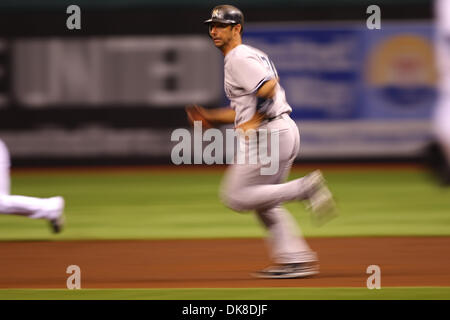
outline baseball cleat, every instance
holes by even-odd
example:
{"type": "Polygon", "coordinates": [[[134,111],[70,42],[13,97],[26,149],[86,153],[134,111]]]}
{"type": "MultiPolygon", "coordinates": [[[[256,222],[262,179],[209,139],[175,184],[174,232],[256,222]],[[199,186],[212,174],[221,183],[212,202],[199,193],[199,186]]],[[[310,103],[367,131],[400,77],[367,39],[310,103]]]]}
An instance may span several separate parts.
{"type": "Polygon", "coordinates": [[[310,184],[311,190],[310,194],[307,200],[306,208],[311,211],[311,215],[313,223],[317,226],[320,226],[324,224],[337,216],[336,205],[332,194],[326,185],[325,180],[320,170],[317,170],[306,176],[308,180],[307,184],[310,184]]]}
{"type": "Polygon", "coordinates": [[[56,217],[51,219],[49,219],[50,226],[53,232],[56,233],[60,233],[62,230],[64,226],[65,222],[65,216],[63,210],[64,212],[65,203],[64,198],[60,197],[53,197],[48,199],[53,202],[55,206],[54,210],[55,212],[56,217]]]}
{"type": "Polygon", "coordinates": [[[319,273],[319,267],[317,262],[304,262],[302,263],[280,264],[267,267],[263,270],[254,273],[251,275],[258,278],[271,279],[285,279],[300,278],[304,278],[316,275],[319,273]]]}

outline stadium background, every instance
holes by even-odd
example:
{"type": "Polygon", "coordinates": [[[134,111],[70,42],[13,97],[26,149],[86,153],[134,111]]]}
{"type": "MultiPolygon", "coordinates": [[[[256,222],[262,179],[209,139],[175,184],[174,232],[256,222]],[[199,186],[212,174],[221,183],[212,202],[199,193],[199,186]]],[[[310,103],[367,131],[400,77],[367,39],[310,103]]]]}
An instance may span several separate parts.
{"type": "MultiPolygon", "coordinates": [[[[13,166],[12,193],[40,196],[60,194],[66,197],[68,225],[63,234],[54,236],[38,221],[2,216],[0,237],[4,255],[19,240],[59,241],[66,240],[240,238],[260,239],[264,234],[252,216],[235,215],[221,205],[216,194],[223,168],[203,166],[176,167],[170,163],[171,131],[187,126],[184,105],[195,102],[209,107],[224,106],[222,58],[209,42],[203,20],[218,1],[194,1],[187,5],[181,1],[110,1],[43,1],[31,5],[26,1],[3,1],[0,6],[0,136],[10,148],[13,166]],[[81,30],[68,30],[66,9],[71,3],[81,7],[81,30]]],[[[438,237],[435,250],[449,241],[449,191],[436,186],[421,167],[424,148],[432,140],[430,119],[436,97],[437,76],[433,58],[433,18],[431,1],[377,1],[381,8],[382,30],[367,30],[366,25],[368,1],[309,1],[241,1],[234,3],[244,11],[246,20],[244,40],[266,49],[276,64],[302,134],[302,150],[292,176],[302,175],[316,166],[323,169],[339,201],[341,217],[320,230],[311,226],[305,211],[294,204],[288,205],[308,238],[327,239],[355,237],[393,237],[402,236],[438,237]]],[[[296,291],[239,291],[243,298],[399,298],[449,298],[448,281],[427,282],[426,270],[418,266],[407,288],[399,288],[393,271],[391,288],[376,296],[366,289],[364,279],[350,291],[332,288],[320,292],[303,289],[296,291]]],[[[42,265],[41,257],[29,254],[31,249],[25,245],[3,267],[1,298],[60,298],[77,296],[69,291],[14,290],[18,288],[64,288],[64,269],[54,282],[39,285],[40,274],[18,279],[12,271],[21,258],[42,265]]],[[[124,298],[205,298],[212,292],[153,289],[141,295],[108,291],[78,293],[81,297],[124,298]]],[[[448,259],[441,256],[436,274],[448,279],[448,259]]],[[[237,293],[224,290],[216,297],[229,298],[237,293]]],[[[106,283],[92,281],[88,288],[102,287],[106,283]]],[[[393,258],[394,252],[384,252],[383,262],[393,258]]],[[[316,286],[297,282],[294,287],[316,286]]]]}

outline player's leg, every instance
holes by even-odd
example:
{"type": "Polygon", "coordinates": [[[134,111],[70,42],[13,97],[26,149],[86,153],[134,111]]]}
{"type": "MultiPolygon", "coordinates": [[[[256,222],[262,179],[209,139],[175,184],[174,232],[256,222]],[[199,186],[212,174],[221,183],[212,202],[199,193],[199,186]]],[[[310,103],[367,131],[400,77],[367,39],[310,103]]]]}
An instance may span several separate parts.
{"type": "Polygon", "coordinates": [[[450,93],[445,97],[441,97],[439,104],[436,109],[434,117],[435,133],[438,138],[439,142],[441,145],[448,164],[450,165],[450,93]]]}
{"type": "MultiPolygon", "coordinates": [[[[275,207],[257,210],[256,212],[259,219],[268,231],[267,241],[272,259],[276,264],[254,274],[255,276],[265,278],[290,278],[310,276],[318,273],[317,255],[308,245],[301,232],[300,228],[295,220],[289,212],[280,204],[275,207]]],[[[283,158],[280,162],[280,170],[278,174],[268,178],[268,182],[278,184],[286,180],[288,176],[293,162],[298,154],[300,143],[297,129],[292,127],[293,137],[291,151],[287,159],[283,158]]],[[[283,146],[288,150],[287,146],[283,146]]]]}
{"type": "Polygon", "coordinates": [[[9,195],[10,193],[10,159],[9,152],[6,146],[0,138],[0,196],[3,195],[9,195]]]}
{"type": "Polygon", "coordinates": [[[269,209],[257,210],[257,215],[260,221],[269,232],[267,241],[273,261],[280,264],[295,263],[308,262],[317,260],[316,254],[311,249],[305,240],[297,223],[290,213],[280,205],[269,209]]]}
{"type": "Polygon", "coordinates": [[[434,131],[441,150],[443,155],[443,163],[437,164],[440,168],[434,168],[439,176],[439,180],[446,185],[450,184],[450,95],[449,93],[448,98],[444,97],[441,98],[435,112],[434,117],[434,131]]]}
{"type": "Polygon", "coordinates": [[[317,254],[310,248],[303,236],[299,227],[295,220],[289,212],[281,206],[278,206],[270,209],[257,211],[257,216],[268,231],[267,242],[271,258],[274,264],[252,275],[261,278],[297,278],[315,275],[319,273],[318,260],[317,254]]]}
{"type": "Polygon", "coordinates": [[[8,150],[5,144],[0,139],[0,213],[3,214],[20,215],[35,219],[45,219],[49,220],[52,228],[55,233],[61,231],[64,221],[63,219],[64,201],[63,197],[40,198],[16,195],[10,195],[10,158],[8,150]]]}
{"type": "Polygon", "coordinates": [[[15,195],[8,195],[2,194],[0,197],[0,213],[6,214],[26,216],[35,219],[45,219],[50,220],[58,218],[62,213],[64,206],[64,201],[62,197],[39,198],[15,195]]]}
{"type": "Polygon", "coordinates": [[[261,175],[261,165],[235,165],[229,168],[224,181],[222,195],[225,201],[229,201],[228,205],[236,210],[255,209],[259,219],[268,231],[268,243],[271,256],[276,265],[253,275],[266,278],[288,278],[309,276],[317,273],[317,256],[310,248],[303,237],[299,228],[290,213],[281,206],[283,192],[292,193],[292,199],[306,199],[309,195],[307,190],[311,189],[310,183],[305,182],[308,178],[296,179],[294,188],[290,183],[282,183],[287,178],[292,164],[299,151],[299,139],[298,130],[294,122],[280,123],[279,169],[274,175],[261,175]],[[300,189],[304,186],[304,191],[296,190],[292,192],[292,188],[300,189]],[[279,192],[279,195],[272,196],[271,192],[279,192]]]}
{"type": "MultiPolygon", "coordinates": [[[[298,263],[305,262],[315,261],[316,257],[304,239],[298,226],[295,220],[287,210],[283,208],[281,204],[277,204],[276,206],[257,209],[256,213],[260,221],[269,232],[268,239],[268,243],[273,261],[280,264],[298,263]]],[[[269,176],[260,176],[261,181],[270,184],[281,184],[288,176],[293,162],[299,150],[299,139],[293,138],[291,150],[288,158],[281,159],[280,164],[280,169],[277,174],[269,176]]]]}
{"type": "MultiPolygon", "coordinates": [[[[334,204],[331,194],[324,185],[324,181],[320,172],[314,172],[302,178],[296,179],[285,183],[273,182],[268,182],[268,176],[261,175],[261,164],[244,164],[234,164],[228,168],[223,181],[221,192],[223,202],[232,209],[238,211],[250,211],[263,208],[271,208],[276,206],[280,203],[296,200],[310,200],[311,208],[319,214],[325,213],[324,216],[330,212],[334,204]]],[[[270,123],[267,127],[269,130],[274,129],[279,130],[279,146],[278,150],[279,158],[279,169],[277,173],[288,171],[290,167],[289,161],[291,160],[293,149],[298,139],[298,129],[295,123],[288,117],[270,123]]],[[[268,143],[269,148],[272,144],[268,143]]]]}
{"type": "Polygon", "coordinates": [[[255,170],[255,174],[260,171],[260,167],[255,165],[253,168],[246,168],[242,165],[234,165],[227,170],[226,177],[225,188],[222,193],[224,202],[231,208],[236,211],[250,211],[256,208],[262,208],[273,207],[280,203],[298,200],[305,200],[309,198],[317,186],[308,176],[290,181],[285,183],[275,184],[243,184],[252,179],[246,179],[247,176],[253,176],[249,173],[255,170]]]}

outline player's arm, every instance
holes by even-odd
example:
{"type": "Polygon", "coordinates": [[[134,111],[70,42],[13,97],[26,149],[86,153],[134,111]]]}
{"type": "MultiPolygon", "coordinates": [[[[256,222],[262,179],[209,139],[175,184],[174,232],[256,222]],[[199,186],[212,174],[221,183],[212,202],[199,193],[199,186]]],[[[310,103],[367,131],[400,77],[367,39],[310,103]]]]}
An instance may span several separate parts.
{"type": "Polygon", "coordinates": [[[275,95],[276,85],[278,84],[278,80],[274,78],[267,81],[257,90],[256,95],[261,98],[266,99],[271,99],[275,95]]]}
{"type": "Polygon", "coordinates": [[[186,112],[188,113],[188,117],[193,118],[190,120],[204,120],[211,126],[217,125],[234,123],[236,114],[234,110],[228,107],[225,107],[213,109],[207,109],[201,106],[197,105],[191,105],[186,107],[186,112]]]}
{"type": "MultiPolygon", "coordinates": [[[[275,94],[276,86],[278,82],[277,79],[270,79],[263,84],[256,92],[256,96],[263,99],[272,99],[275,94]]],[[[264,119],[264,115],[258,112],[255,112],[254,116],[248,121],[237,127],[245,131],[253,129],[256,130],[264,119]]]]}
{"type": "Polygon", "coordinates": [[[234,123],[236,114],[234,110],[229,107],[223,107],[221,108],[209,109],[205,109],[203,108],[205,118],[209,121],[212,122],[222,124],[227,124],[234,123]]]}
{"type": "MultiPolygon", "coordinates": [[[[201,109],[205,118],[209,121],[215,123],[225,124],[234,123],[236,114],[234,110],[228,107],[212,109],[207,109],[203,108],[201,109]]],[[[266,99],[271,99],[275,95],[275,91],[277,83],[278,83],[277,79],[271,79],[267,81],[257,90],[256,95],[261,98],[266,99]]],[[[250,129],[256,129],[265,116],[256,112],[253,118],[245,123],[238,127],[244,130],[244,131],[250,129]]]]}

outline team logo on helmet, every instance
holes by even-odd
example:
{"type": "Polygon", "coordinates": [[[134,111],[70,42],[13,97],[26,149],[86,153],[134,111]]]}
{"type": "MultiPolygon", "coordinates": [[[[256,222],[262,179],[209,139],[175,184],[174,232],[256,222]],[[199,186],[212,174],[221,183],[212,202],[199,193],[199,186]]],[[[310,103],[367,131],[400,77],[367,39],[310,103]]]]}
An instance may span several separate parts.
{"type": "Polygon", "coordinates": [[[218,9],[214,9],[212,13],[212,18],[216,18],[220,19],[221,17],[221,13],[220,15],[221,11],[218,9]]]}

